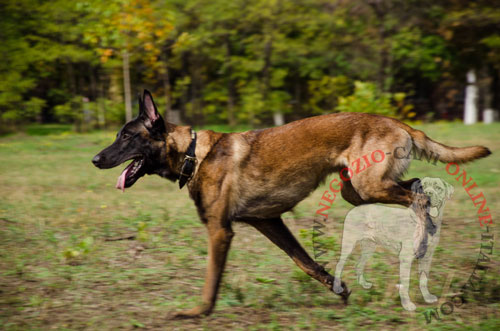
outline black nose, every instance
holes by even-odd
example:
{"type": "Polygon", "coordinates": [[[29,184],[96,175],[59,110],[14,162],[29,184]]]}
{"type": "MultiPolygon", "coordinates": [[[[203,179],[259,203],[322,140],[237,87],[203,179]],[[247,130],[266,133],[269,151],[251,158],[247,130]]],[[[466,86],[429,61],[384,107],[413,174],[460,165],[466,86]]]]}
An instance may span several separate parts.
{"type": "Polygon", "coordinates": [[[102,158],[99,154],[93,157],[95,158],[92,159],[92,163],[96,166],[98,166],[102,158]]]}

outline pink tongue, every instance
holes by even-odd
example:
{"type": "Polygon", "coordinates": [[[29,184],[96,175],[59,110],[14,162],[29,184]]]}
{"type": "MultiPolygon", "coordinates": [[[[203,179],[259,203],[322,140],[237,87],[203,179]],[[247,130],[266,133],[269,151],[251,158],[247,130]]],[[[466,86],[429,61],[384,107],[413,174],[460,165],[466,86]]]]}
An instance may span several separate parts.
{"type": "Polygon", "coordinates": [[[125,189],[125,182],[128,171],[133,167],[134,161],[133,161],[129,164],[130,165],[126,167],[118,178],[118,180],[116,186],[117,189],[121,189],[123,193],[125,189]]]}

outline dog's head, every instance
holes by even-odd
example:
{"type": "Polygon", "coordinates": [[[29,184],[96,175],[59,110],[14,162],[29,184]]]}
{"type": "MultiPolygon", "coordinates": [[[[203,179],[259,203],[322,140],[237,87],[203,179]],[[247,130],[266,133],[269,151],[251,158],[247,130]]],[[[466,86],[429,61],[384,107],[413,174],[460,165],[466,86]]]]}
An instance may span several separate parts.
{"type": "Polygon", "coordinates": [[[428,196],[430,200],[431,207],[435,207],[439,209],[444,203],[446,199],[450,199],[454,191],[454,187],[449,184],[443,180],[439,178],[434,178],[426,177],[422,179],[417,181],[412,184],[412,191],[418,193],[422,193],[428,196]]]}
{"type": "MultiPolygon", "coordinates": [[[[168,171],[168,167],[166,167],[166,137],[172,124],[166,124],[157,109],[150,92],[144,89],[143,98],[139,97],[139,115],[134,119],[124,125],[117,134],[115,141],[108,147],[97,154],[92,160],[93,164],[97,167],[103,169],[113,168],[129,160],[133,160],[124,170],[117,180],[116,188],[123,190],[131,186],[141,177],[147,174],[159,173],[159,171],[168,171]]],[[[160,175],[171,179],[172,174],[166,173],[160,175]]]]}
{"type": "Polygon", "coordinates": [[[450,199],[454,191],[454,187],[449,184],[443,180],[439,178],[434,178],[426,177],[421,180],[424,193],[430,198],[432,208],[433,207],[440,207],[444,203],[446,199],[450,199]]]}

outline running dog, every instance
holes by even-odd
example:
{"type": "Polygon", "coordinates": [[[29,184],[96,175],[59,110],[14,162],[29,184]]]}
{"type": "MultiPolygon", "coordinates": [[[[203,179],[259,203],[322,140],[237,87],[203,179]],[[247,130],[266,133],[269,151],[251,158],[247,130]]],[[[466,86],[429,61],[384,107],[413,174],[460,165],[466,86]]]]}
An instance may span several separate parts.
{"type": "MultiPolygon", "coordinates": [[[[96,155],[92,161],[99,169],[113,168],[127,161],[132,160],[119,177],[116,187],[122,190],[131,186],[142,176],[155,174],[173,181],[178,181],[181,188],[187,184],[189,193],[197,208],[200,219],[206,226],[209,235],[208,264],[201,305],[189,310],[177,313],[173,317],[194,317],[211,313],[214,307],[230,244],[233,237],[232,222],[239,221],[249,223],[288,254],[301,269],[332,291],[334,278],[309,256],[282,221],[281,216],[310,194],[330,174],[349,166],[355,160],[376,150],[393,151],[398,147],[409,152],[413,147],[431,154],[443,162],[468,162],[491,154],[487,148],[479,146],[460,148],[449,147],[431,140],[422,131],[416,130],[392,118],[360,113],[338,113],[302,119],[279,127],[236,133],[219,133],[208,130],[194,131],[190,126],[177,126],[162,119],[149,92],[144,90],[138,117],[124,125],[118,133],[115,142],[96,155]]],[[[410,158],[397,158],[391,153],[384,161],[341,183],[341,193],[345,200],[355,205],[370,203],[395,203],[407,207],[417,200],[415,210],[422,228],[428,219],[428,197],[410,190],[413,180],[402,182],[400,178],[410,163],[410,158]]],[[[421,244],[415,254],[422,257],[425,252],[425,234],[422,230],[420,237],[421,244]]],[[[341,297],[346,301],[350,292],[344,287],[341,297]]]]}

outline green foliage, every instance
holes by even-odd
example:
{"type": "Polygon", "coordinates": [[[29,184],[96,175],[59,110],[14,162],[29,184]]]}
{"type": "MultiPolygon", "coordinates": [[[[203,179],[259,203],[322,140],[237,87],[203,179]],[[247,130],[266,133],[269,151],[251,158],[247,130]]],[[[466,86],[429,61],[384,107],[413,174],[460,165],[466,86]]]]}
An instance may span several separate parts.
{"type": "MultiPolygon", "coordinates": [[[[33,122],[37,121],[40,117],[42,110],[46,104],[46,100],[41,99],[36,97],[33,97],[28,100],[24,101],[20,101],[14,102],[19,108],[8,109],[10,108],[6,107],[6,110],[2,113],[0,113],[0,122],[3,121],[10,123],[20,123],[33,122]]],[[[10,103],[6,102],[6,106],[10,103]]]]}
{"type": "Polygon", "coordinates": [[[325,76],[318,80],[313,80],[309,81],[309,93],[310,95],[309,104],[313,112],[319,114],[329,112],[334,109],[335,109],[338,104],[339,97],[345,97],[351,94],[352,90],[352,84],[348,78],[344,75],[335,77],[325,76]]]}
{"type": "Polygon", "coordinates": [[[42,110],[45,106],[46,104],[46,100],[40,99],[42,98],[33,97],[24,103],[24,117],[29,120],[33,121],[34,120],[39,116],[40,116],[42,110]]]}
{"type": "Polygon", "coordinates": [[[378,90],[375,84],[367,82],[356,81],[354,84],[354,92],[352,95],[345,97],[339,97],[338,102],[337,111],[346,112],[358,112],[382,115],[392,117],[397,117],[401,119],[410,119],[414,117],[416,113],[412,112],[413,105],[405,103],[406,94],[401,92],[395,93],[382,92],[378,90]]]}
{"type": "Polygon", "coordinates": [[[80,14],[75,10],[74,2],[62,1],[52,1],[41,4],[32,0],[22,0],[20,1],[7,1],[0,12],[0,29],[2,33],[2,43],[0,43],[0,52],[2,59],[0,66],[0,120],[7,123],[40,120],[41,111],[47,106],[48,94],[33,95],[33,90],[48,92],[48,88],[42,83],[49,81],[60,83],[58,76],[57,67],[60,63],[91,61],[92,51],[78,43],[82,32],[73,23],[80,14]]]}
{"type": "Polygon", "coordinates": [[[356,81],[354,84],[355,85],[354,92],[352,95],[345,97],[340,97],[338,103],[336,110],[343,112],[359,112],[389,116],[394,117],[396,116],[396,107],[392,104],[393,94],[378,91],[374,83],[356,81]]]}
{"type": "Polygon", "coordinates": [[[406,27],[398,32],[392,39],[392,53],[396,62],[404,72],[411,73],[419,72],[423,77],[427,78],[431,81],[435,81],[442,77],[443,70],[450,63],[451,57],[450,51],[447,48],[445,39],[438,35],[424,35],[418,27],[406,27]]]}
{"type": "Polygon", "coordinates": [[[81,122],[83,118],[83,113],[82,109],[83,107],[82,96],[75,96],[69,101],[64,104],[58,105],[54,107],[54,112],[57,117],[63,121],[70,122],[81,122]]]}
{"type": "Polygon", "coordinates": [[[265,111],[265,103],[263,99],[262,94],[258,87],[258,83],[256,80],[252,80],[247,84],[240,89],[241,99],[241,110],[238,114],[238,118],[240,121],[247,122],[253,124],[258,124],[259,122],[257,116],[265,111]]]}
{"type": "MultiPolygon", "coordinates": [[[[473,66],[493,81],[498,80],[500,39],[497,27],[500,23],[500,11],[490,2],[459,1],[433,3],[413,1],[341,1],[332,6],[321,0],[293,1],[238,0],[232,1],[179,0],[167,1],[126,0],[52,1],[21,0],[4,2],[0,15],[0,29],[2,33],[0,73],[0,129],[28,122],[72,122],[77,129],[84,130],[123,122],[123,54],[129,54],[132,91],[136,92],[146,87],[152,90],[162,109],[180,110],[182,120],[190,124],[269,125],[275,113],[290,114],[296,117],[325,113],[348,106],[356,111],[368,106],[367,111],[411,118],[412,112],[433,112],[440,116],[437,109],[411,109],[383,92],[403,91],[406,96],[436,101],[434,93],[444,80],[460,87],[466,71],[473,66]],[[354,80],[375,84],[378,90],[365,86],[351,97],[354,80]],[[85,108],[77,98],[88,98],[85,108]]],[[[461,106],[452,105],[453,116],[461,113],[461,106]]]]}

